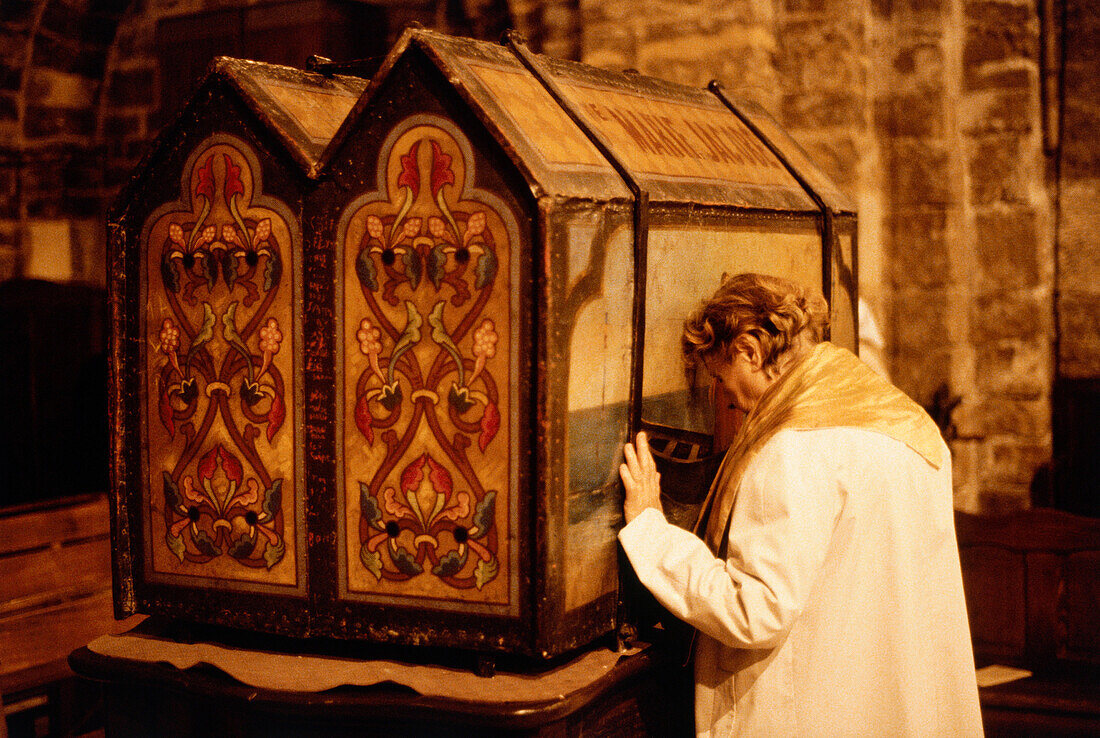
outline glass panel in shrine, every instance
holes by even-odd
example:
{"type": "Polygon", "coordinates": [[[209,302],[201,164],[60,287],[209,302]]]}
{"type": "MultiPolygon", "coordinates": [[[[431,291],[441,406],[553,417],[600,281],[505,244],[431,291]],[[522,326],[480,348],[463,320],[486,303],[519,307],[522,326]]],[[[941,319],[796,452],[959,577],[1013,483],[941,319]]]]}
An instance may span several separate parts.
{"type": "Polygon", "coordinates": [[[560,316],[568,337],[567,476],[565,565],[565,608],[569,610],[616,589],[616,527],[621,520],[621,500],[618,493],[618,466],[621,461],[621,449],[628,432],[627,422],[632,342],[633,266],[633,230],[625,216],[615,220],[599,208],[572,216],[567,226],[567,280],[564,316],[560,316]]]}
{"type": "Polygon", "coordinates": [[[739,227],[652,226],[648,245],[642,392],[642,421],[705,434],[712,432],[713,416],[702,387],[691,392],[684,375],[680,343],[684,319],[705,299],[710,297],[719,286],[723,275],[753,272],[776,275],[820,288],[822,277],[822,244],[816,221],[809,219],[799,222],[776,219],[739,227]]]}

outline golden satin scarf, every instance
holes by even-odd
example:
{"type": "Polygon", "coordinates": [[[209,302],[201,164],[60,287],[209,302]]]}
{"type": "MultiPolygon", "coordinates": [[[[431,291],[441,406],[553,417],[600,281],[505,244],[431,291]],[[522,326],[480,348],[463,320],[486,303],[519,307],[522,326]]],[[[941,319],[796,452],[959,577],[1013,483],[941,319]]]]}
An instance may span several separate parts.
{"type": "Polygon", "coordinates": [[[767,389],[746,419],[723,460],[702,507],[694,532],[706,531],[704,539],[713,551],[720,553],[741,478],[750,461],[771,437],[782,430],[848,427],[868,429],[884,434],[907,445],[938,470],[943,463],[944,447],[938,427],[919,405],[876,373],[849,351],[827,342],[816,345],[767,389]]]}

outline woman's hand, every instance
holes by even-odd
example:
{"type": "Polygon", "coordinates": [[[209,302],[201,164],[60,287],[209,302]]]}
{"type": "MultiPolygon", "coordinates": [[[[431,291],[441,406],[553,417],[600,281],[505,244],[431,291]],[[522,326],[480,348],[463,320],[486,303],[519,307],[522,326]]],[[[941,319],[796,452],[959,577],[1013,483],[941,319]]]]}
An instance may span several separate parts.
{"type": "Polygon", "coordinates": [[[624,503],[624,516],[628,524],[644,510],[651,507],[663,512],[660,500],[660,478],[644,432],[638,432],[636,439],[637,448],[629,442],[624,445],[625,463],[621,464],[619,470],[626,492],[624,503]]]}

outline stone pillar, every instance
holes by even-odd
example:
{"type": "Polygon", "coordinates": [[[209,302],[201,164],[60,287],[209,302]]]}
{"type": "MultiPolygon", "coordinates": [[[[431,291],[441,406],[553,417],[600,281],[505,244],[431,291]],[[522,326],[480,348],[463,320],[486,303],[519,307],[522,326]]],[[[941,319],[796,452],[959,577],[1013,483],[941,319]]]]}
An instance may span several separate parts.
{"type": "Polygon", "coordinates": [[[963,49],[958,117],[966,167],[965,238],[956,254],[965,274],[963,297],[968,308],[966,337],[972,348],[971,382],[960,387],[963,400],[958,417],[957,455],[966,455],[974,464],[967,468],[963,484],[976,499],[969,502],[986,513],[1029,506],[1032,482],[1051,457],[1051,436],[1053,235],[1045,177],[1039,85],[1039,11],[1035,2],[991,1],[962,4],[963,49]]]}
{"type": "Polygon", "coordinates": [[[1059,377],[1073,380],[1100,380],[1100,139],[1100,111],[1097,106],[1100,94],[1100,9],[1086,0],[1065,0],[1067,9],[1065,26],[1066,62],[1064,73],[1064,104],[1061,159],[1060,206],[1058,310],[1060,323],[1059,377]]]}

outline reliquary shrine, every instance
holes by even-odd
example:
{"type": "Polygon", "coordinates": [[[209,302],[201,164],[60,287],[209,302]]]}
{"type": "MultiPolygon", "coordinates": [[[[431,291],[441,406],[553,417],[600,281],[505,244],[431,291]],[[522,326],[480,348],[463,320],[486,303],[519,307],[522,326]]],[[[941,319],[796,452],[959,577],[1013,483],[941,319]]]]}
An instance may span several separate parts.
{"type": "Polygon", "coordinates": [[[113,510],[117,613],[149,613],[276,634],[439,646],[550,657],[614,631],[620,616],[616,532],[621,523],[620,446],[634,429],[649,429],[672,489],[705,488],[716,423],[705,392],[687,385],[679,361],[682,318],[729,273],[760,270],[817,285],[832,299],[834,341],[855,347],[855,211],[764,110],[726,94],[534,55],[516,38],[501,46],[410,29],[370,79],[221,58],[136,173],[110,217],[113,341],[113,510]]]}

